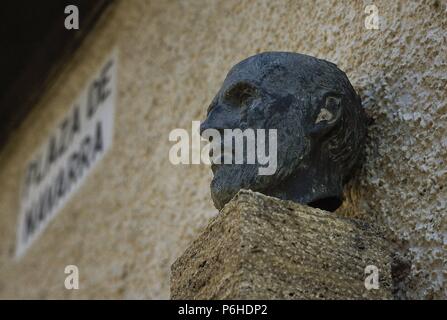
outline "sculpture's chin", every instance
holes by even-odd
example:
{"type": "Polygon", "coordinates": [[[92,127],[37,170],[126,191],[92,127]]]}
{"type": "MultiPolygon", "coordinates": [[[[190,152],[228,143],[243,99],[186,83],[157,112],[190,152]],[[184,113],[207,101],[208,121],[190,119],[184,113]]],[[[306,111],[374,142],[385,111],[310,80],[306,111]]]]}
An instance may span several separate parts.
{"type": "Polygon", "coordinates": [[[217,190],[217,192],[211,188],[211,197],[213,201],[215,207],[220,211],[229,200],[224,200],[224,198],[217,190]]]}
{"type": "Polygon", "coordinates": [[[244,174],[243,165],[224,165],[216,165],[212,168],[214,176],[210,186],[211,192],[211,196],[215,206],[218,210],[222,209],[227,202],[229,202],[242,187],[243,186],[242,179],[246,174],[244,174]]]}
{"type": "Polygon", "coordinates": [[[237,187],[233,184],[229,185],[224,178],[218,175],[218,171],[216,171],[210,187],[211,191],[211,196],[214,204],[217,209],[220,210],[224,207],[225,204],[231,200],[241,187],[237,187]]]}
{"type": "Polygon", "coordinates": [[[254,191],[261,191],[275,179],[275,176],[260,176],[264,179],[260,180],[258,174],[258,165],[219,165],[213,170],[214,176],[211,185],[211,194],[215,207],[220,210],[228,202],[242,189],[248,189],[254,191]]]}

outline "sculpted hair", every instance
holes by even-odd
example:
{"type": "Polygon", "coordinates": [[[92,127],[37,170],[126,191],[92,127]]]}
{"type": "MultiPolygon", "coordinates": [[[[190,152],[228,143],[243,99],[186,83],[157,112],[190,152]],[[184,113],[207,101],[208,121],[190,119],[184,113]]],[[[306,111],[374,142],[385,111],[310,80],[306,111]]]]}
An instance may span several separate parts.
{"type": "Polygon", "coordinates": [[[345,183],[350,177],[354,168],[363,154],[363,149],[366,136],[366,116],[360,98],[351,85],[345,73],[338,68],[335,64],[322,60],[318,60],[327,67],[327,74],[326,72],[316,79],[321,90],[328,92],[340,99],[340,118],[335,126],[322,146],[323,152],[327,152],[331,161],[339,167],[342,174],[342,179],[345,183]]]}

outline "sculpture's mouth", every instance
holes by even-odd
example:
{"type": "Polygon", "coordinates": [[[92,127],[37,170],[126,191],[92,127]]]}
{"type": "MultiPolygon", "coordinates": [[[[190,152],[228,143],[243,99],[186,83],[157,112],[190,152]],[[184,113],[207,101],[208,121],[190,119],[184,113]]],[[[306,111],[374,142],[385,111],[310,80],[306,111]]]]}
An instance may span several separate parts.
{"type": "Polygon", "coordinates": [[[225,152],[214,156],[213,155],[211,162],[217,164],[232,164],[234,161],[234,152],[225,152]]]}
{"type": "Polygon", "coordinates": [[[229,165],[233,164],[233,158],[234,153],[227,153],[225,154],[223,153],[214,157],[210,157],[211,159],[211,169],[213,173],[213,174],[223,165],[229,165]],[[232,161],[230,162],[226,162],[229,160],[227,159],[231,159],[232,161]]]}
{"type": "Polygon", "coordinates": [[[224,164],[230,164],[230,165],[234,163],[234,158],[235,152],[233,146],[227,146],[227,148],[223,142],[218,146],[211,144],[211,148],[209,154],[210,159],[211,163],[211,170],[212,170],[214,174],[215,172],[219,167],[220,166],[224,164]]]}

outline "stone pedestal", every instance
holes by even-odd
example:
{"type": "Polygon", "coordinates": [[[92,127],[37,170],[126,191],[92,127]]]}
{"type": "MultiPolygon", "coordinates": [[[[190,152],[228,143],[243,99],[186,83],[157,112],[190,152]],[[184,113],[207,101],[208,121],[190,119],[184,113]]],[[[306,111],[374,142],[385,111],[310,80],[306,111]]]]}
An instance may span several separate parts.
{"type": "Polygon", "coordinates": [[[241,191],[209,224],[203,232],[172,266],[171,285],[171,299],[388,299],[392,298],[391,289],[391,261],[389,247],[381,230],[364,222],[339,217],[332,213],[248,191],[241,191]],[[366,290],[365,285],[365,268],[369,265],[375,265],[379,271],[379,289],[366,290]]]}

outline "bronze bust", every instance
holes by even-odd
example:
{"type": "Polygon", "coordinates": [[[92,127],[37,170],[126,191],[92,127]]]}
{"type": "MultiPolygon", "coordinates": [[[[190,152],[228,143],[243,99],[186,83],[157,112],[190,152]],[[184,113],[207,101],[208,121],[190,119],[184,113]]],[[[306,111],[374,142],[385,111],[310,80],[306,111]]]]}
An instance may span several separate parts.
{"type": "Polygon", "coordinates": [[[216,208],[220,209],[241,189],[249,189],[282,199],[289,200],[331,211],[339,207],[342,201],[343,184],[347,182],[362,153],[366,134],[366,117],[359,97],[351,85],[346,75],[335,64],[303,54],[284,52],[265,52],[248,58],[235,65],[228,74],[222,86],[209,107],[206,119],[201,126],[201,133],[208,129],[215,129],[222,133],[224,129],[277,129],[277,169],[273,175],[258,175],[259,164],[213,164],[212,168],[214,176],[211,185],[212,198],[216,208]]]}

